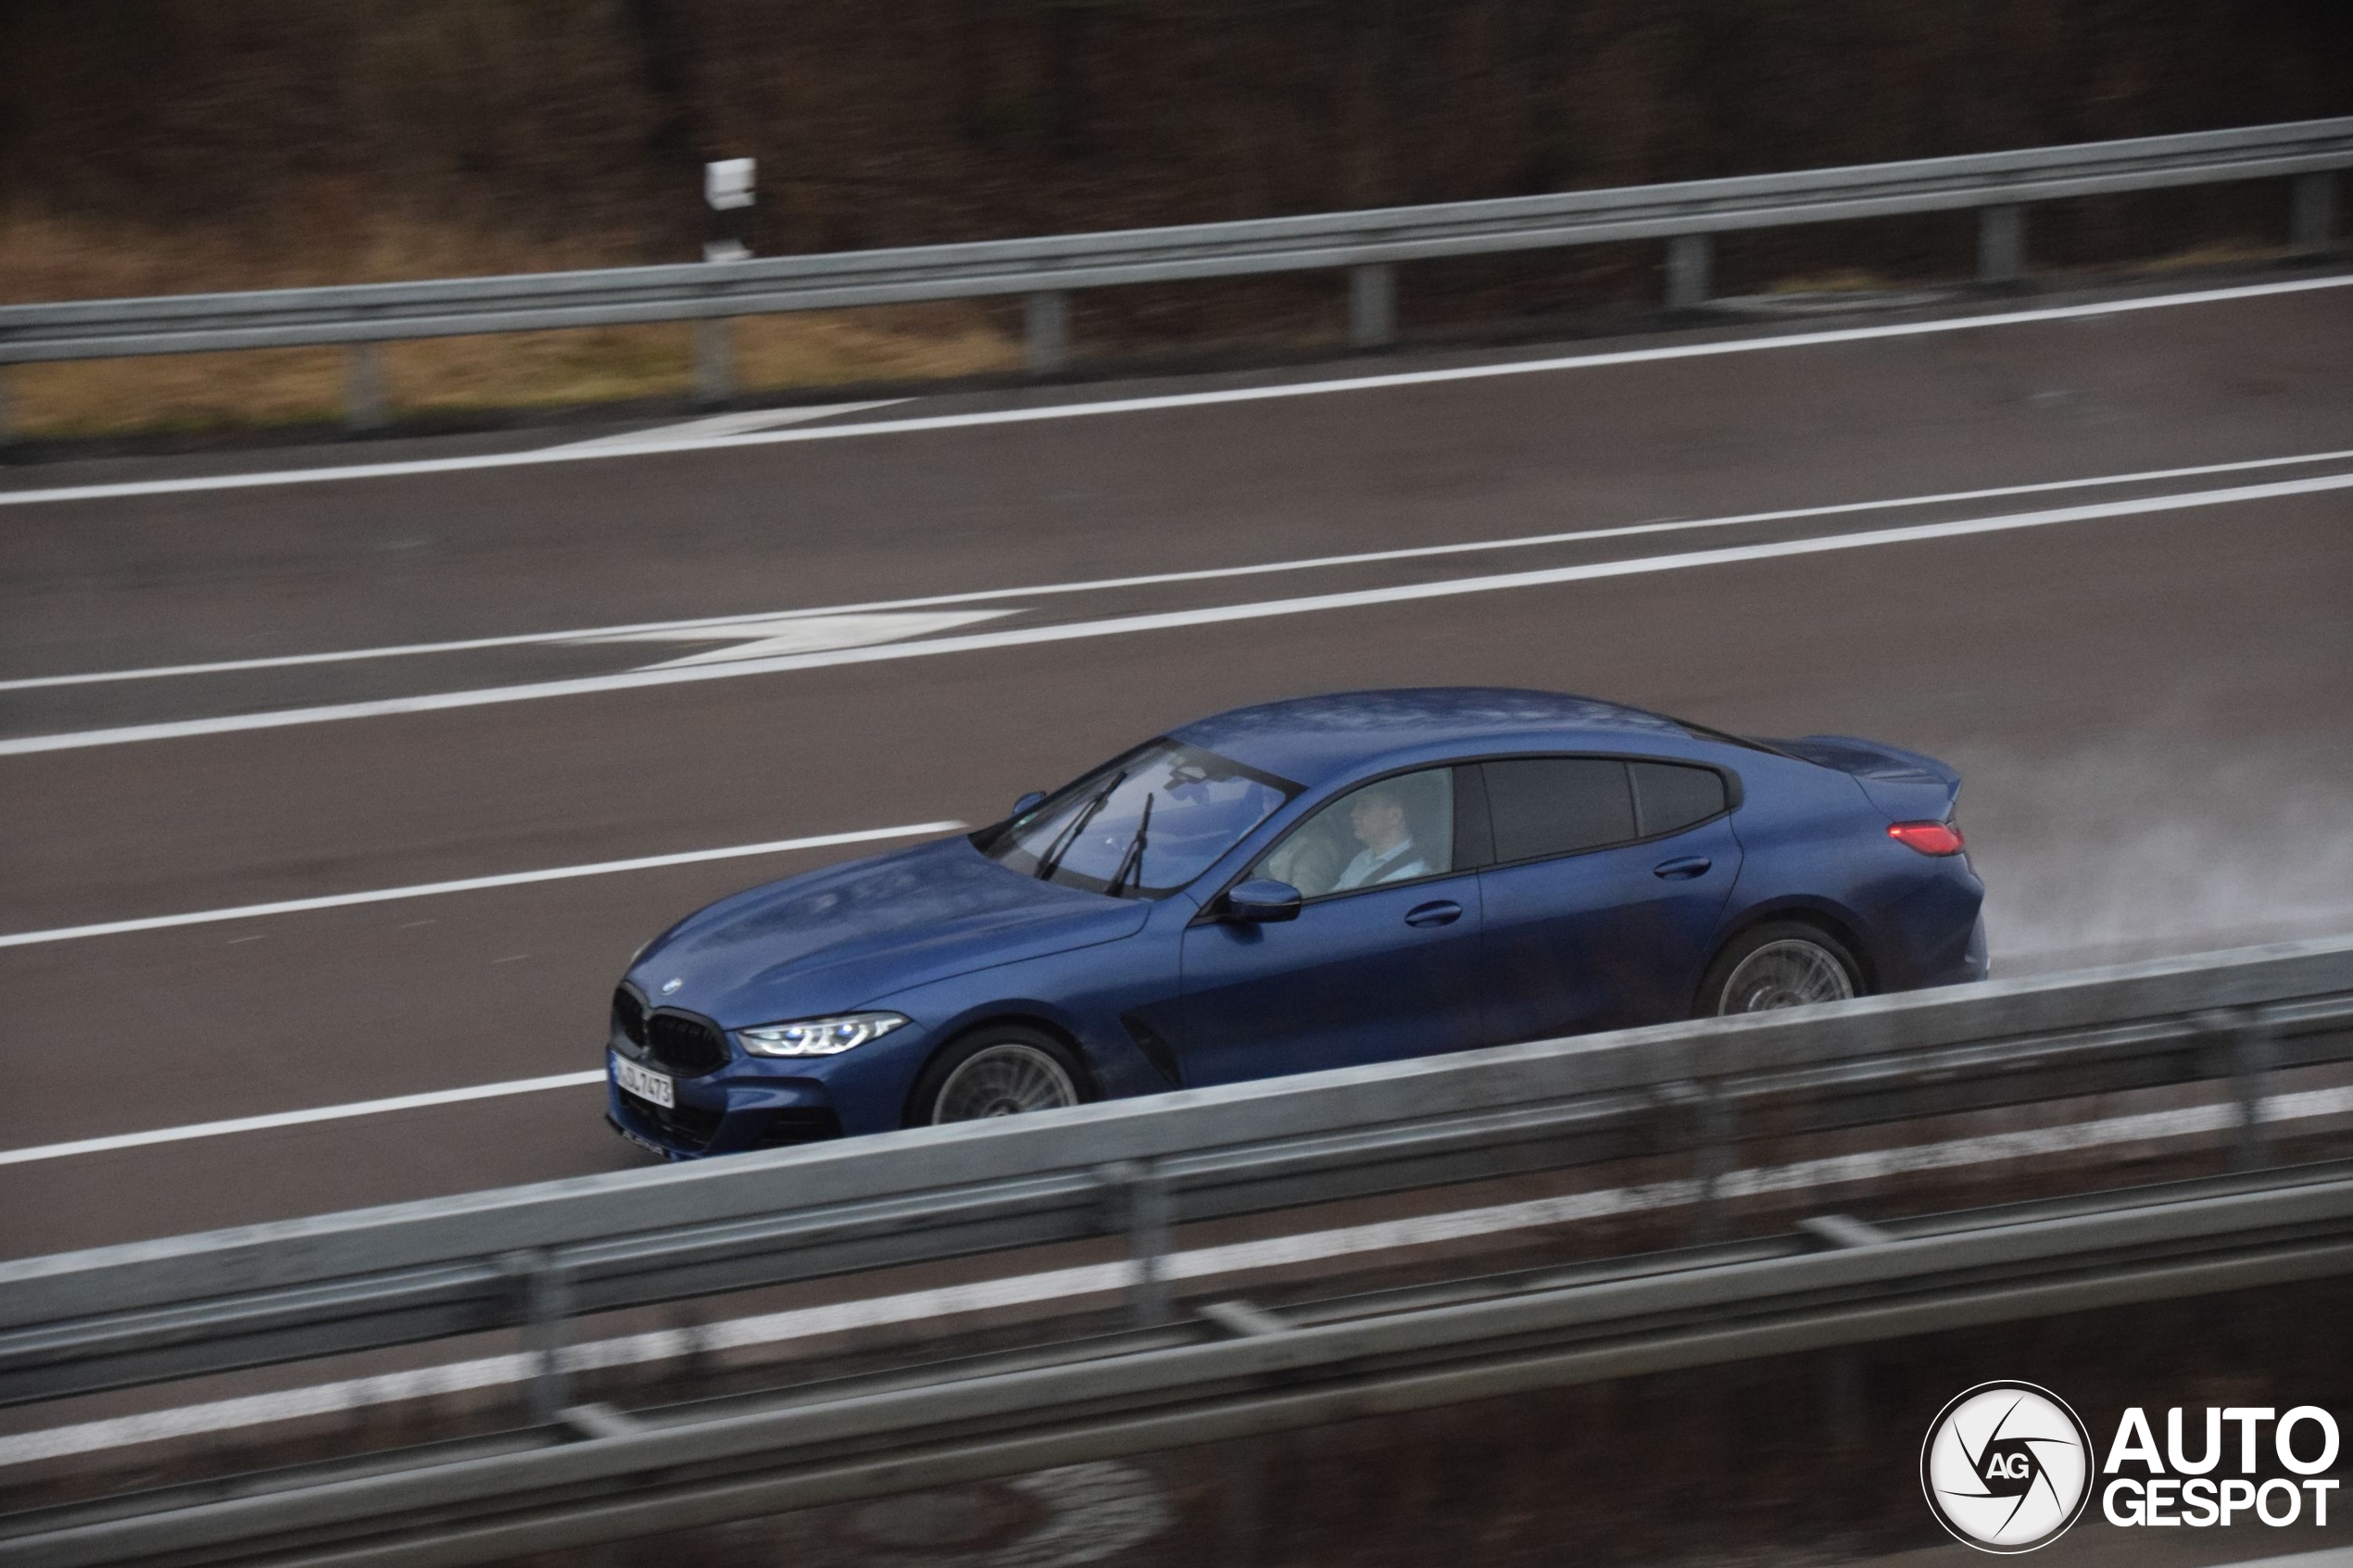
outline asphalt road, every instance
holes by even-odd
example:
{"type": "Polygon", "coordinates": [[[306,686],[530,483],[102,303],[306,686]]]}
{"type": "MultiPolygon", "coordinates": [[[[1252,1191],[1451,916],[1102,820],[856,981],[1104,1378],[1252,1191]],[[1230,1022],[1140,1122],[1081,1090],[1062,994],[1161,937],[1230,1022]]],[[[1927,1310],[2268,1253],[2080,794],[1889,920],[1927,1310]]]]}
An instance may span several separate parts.
{"type": "Polygon", "coordinates": [[[515,464],[519,438],[0,470],[0,973],[9,999],[0,1110],[0,1255],[27,1254],[633,1164],[585,1085],[78,1153],[64,1143],[596,1070],[609,985],[634,947],[687,909],[736,887],[862,851],[838,846],[103,935],[70,928],[944,821],[976,822],[1142,736],[1221,707],[1325,688],[1477,682],[1582,690],[1755,734],[1856,732],[1943,755],[1966,773],[1961,817],[1989,883],[1997,966],[2011,970],[2353,926],[2353,288],[2329,288],[1829,342],[1763,342],[1787,328],[1578,347],[1623,358],[1445,380],[1415,375],[1541,359],[1538,351],[1361,362],[1239,379],[926,400],[799,427],[794,440],[515,464]],[[1371,375],[1401,383],[1217,402],[1200,395],[1371,375]],[[731,639],[614,629],[716,616],[760,618],[731,639]],[[283,470],[389,462],[409,470],[282,483],[283,470]],[[484,640],[492,645],[290,664],[304,657],[484,640]],[[248,668],[41,684],[223,661],[248,668]],[[1642,528],[1494,549],[1392,552],[1642,528]],[[1389,558],[1144,582],[1347,555],[1389,558]]]}

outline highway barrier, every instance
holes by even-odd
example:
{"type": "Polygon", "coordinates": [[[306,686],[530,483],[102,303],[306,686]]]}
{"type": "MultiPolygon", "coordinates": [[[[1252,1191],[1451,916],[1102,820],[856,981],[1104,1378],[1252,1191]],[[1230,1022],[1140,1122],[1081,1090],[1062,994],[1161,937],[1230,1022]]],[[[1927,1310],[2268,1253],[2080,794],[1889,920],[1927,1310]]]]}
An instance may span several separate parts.
{"type": "Polygon", "coordinates": [[[1667,240],[1667,305],[1696,307],[1710,296],[1711,235],[1747,230],[1941,211],[1979,212],[1978,276],[1988,282],[2016,280],[2026,268],[2024,207],[2035,202],[2266,178],[2292,179],[2290,243],[2299,254],[2324,250],[2334,231],[2337,172],[2353,165],[2353,118],[2064,146],[1544,195],[1127,231],[733,261],[422,282],[0,307],[0,364],[321,345],[351,345],[346,392],[352,423],[366,428],[384,420],[383,376],[371,345],[404,339],[666,321],[713,323],[698,336],[699,391],[708,399],[727,395],[724,319],[786,311],[1013,295],[1026,298],[1027,363],[1038,374],[1062,370],[1068,357],[1068,295],[1080,289],[1322,270],[1347,271],[1351,343],[1367,348],[1394,339],[1398,263],[1619,241],[1667,240]]]}
{"type": "Polygon", "coordinates": [[[200,1563],[282,1557],[354,1564],[467,1563],[797,1507],[1491,1394],[2353,1272],[2353,1167],[2266,1173],[2267,1098],[2278,1073],[2353,1060],[2353,939],[2333,939],[1498,1048],[598,1176],[0,1264],[0,1400],[14,1403],[519,1325],[537,1360],[528,1435],[390,1455],[362,1473],[294,1471],[226,1497],[217,1483],[0,1519],[0,1564],[200,1563]],[[894,1378],[639,1418],[569,1401],[560,1343],[572,1316],[826,1275],[1123,1234],[1130,1253],[1128,1332],[894,1378]],[[1462,1284],[1287,1316],[1227,1300],[1184,1312],[1161,1268],[1175,1224],[1631,1157],[1680,1165],[1697,1198],[1693,1249],[1577,1268],[1502,1289],[1462,1284]],[[2228,1085],[2235,1177],[1879,1225],[1822,1214],[1782,1239],[1710,1242],[1711,1193],[1745,1141],[2171,1085],[2228,1085]]]}
{"type": "Polygon", "coordinates": [[[522,1447],[513,1435],[417,1450],[355,1474],[333,1465],[279,1473],[233,1489],[207,1483],[0,1518],[0,1568],[176,1568],[251,1561],[375,1568],[442,1568],[641,1537],[813,1506],[1551,1387],[1856,1345],[2029,1318],[2316,1280],[2353,1273],[2353,1173],[2337,1164],[2260,1185],[2244,1178],[2032,1205],[1883,1229],[1847,1221],[1772,1244],[1744,1243],[1571,1272],[1564,1280],[1389,1294],[1340,1312],[1291,1318],[1238,1303],[1183,1330],[947,1367],[912,1386],[875,1377],[797,1396],[630,1415],[588,1406],[522,1447]]]}
{"type": "Polygon", "coordinates": [[[2228,1082],[2236,1097],[2242,1164],[2260,1164],[2262,1084],[2279,1070],[2353,1060],[2353,940],[2335,939],[1539,1043],[1072,1108],[1029,1117],[928,1128],[0,1263],[0,1403],[11,1404],[518,1325],[531,1326],[554,1380],[560,1324],[573,1316],[784,1283],[1125,1233],[1135,1259],[1134,1313],[1149,1323],[1170,1311],[1158,1268],[1173,1224],[1644,1155],[1683,1157],[1701,1184],[1700,1235],[1711,1222],[1705,1185],[1720,1178],[1738,1141],[2172,1084],[2228,1082]]]}

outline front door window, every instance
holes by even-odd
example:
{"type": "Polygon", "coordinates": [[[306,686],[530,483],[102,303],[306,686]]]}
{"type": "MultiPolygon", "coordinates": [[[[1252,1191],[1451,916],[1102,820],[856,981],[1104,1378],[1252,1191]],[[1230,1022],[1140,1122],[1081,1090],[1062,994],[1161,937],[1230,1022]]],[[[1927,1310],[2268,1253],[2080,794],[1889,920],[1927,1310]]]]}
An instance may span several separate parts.
{"type": "Polygon", "coordinates": [[[1268,853],[1249,874],[1290,884],[1310,899],[1446,874],[1455,868],[1453,769],[1438,768],[1378,781],[1361,787],[1327,805],[1268,853]]]}

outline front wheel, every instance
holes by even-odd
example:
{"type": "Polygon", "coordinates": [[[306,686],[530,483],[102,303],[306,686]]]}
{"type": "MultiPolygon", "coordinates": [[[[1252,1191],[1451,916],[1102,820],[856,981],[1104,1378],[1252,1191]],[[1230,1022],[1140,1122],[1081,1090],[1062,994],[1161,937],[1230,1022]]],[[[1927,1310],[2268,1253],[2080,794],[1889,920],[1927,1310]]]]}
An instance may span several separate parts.
{"type": "Polygon", "coordinates": [[[911,1098],[910,1125],[936,1124],[1055,1109],[1081,1103],[1083,1073],[1063,1043],[1038,1030],[1009,1024],[980,1029],[945,1049],[926,1066],[911,1098]]]}
{"type": "Polygon", "coordinates": [[[1767,923],[1742,934],[1718,956],[1702,983],[1695,1016],[1725,1016],[1848,999],[1861,993],[1859,967],[1844,945],[1815,926],[1786,922],[1767,923]]]}

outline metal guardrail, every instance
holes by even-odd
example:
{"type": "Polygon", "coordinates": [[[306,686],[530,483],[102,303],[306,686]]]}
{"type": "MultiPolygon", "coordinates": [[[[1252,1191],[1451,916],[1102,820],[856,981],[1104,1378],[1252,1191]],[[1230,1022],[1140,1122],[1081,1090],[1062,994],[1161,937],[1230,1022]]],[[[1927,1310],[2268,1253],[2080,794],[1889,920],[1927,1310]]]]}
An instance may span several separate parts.
{"type": "Polygon", "coordinates": [[[1168,1310],[1158,1267],[1173,1223],[1643,1154],[1689,1153],[1704,1200],[1737,1140],[2171,1083],[2230,1081],[2236,1091],[2245,1162],[2259,1158],[2264,1075],[2281,1068],[2353,1060],[2353,940],[2342,939],[1538,1044],[1102,1104],[1002,1122],[912,1130],[825,1146],[560,1182],[0,1264],[0,1402],[17,1402],[522,1324],[540,1351],[539,1408],[561,1399],[559,1338],[566,1317],[867,1269],[1126,1233],[1135,1260],[1135,1311],[1145,1321],[1168,1310]]]}
{"type": "Polygon", "coordinates": [[[941,1369],[916,1386],[868,1383],[757,1403],[624,1415],[598,1406],[520,1450],[515,1438],[422,1450],[360,1474],[326,1466],[279,1474],[223,1499],[214,1483],[0,1519],[0,1564],[7,1568],[184,1568],[252,1560],[360,1568],[452,1568],[891,1493],[1580,1383],[1870,1343],[1959,1328],[2353,1273],[2353,1178],[2339,1165],[2260,1185],[2225,1182],[1965,1214],[1882,1230],[1846,1221],[1786,1239],[1564,1271],[1564,1277],[1496,1281],[1484,1292],[1397,1293],[1323,1312],[1279,1315],[1248,1306],[1141,1342],[1076,1346],[1046,1365],[1030,1357],[941,1369]]]}
{"type": "MultiPolygon", "coordinates": [[[[1394,339],[1397,263],[1617,241],[1668,240],[1667,303],[1695,307],[1709,296],[1710,235],[1744,230],[1948,210],[1980,210],[1978,272],[1983,281],[2011,281],[2025,269],[2023,206],[2040,201],[2265,178],[2294,179],[2290,244],[2300,252],[2324,249],[2334,227],[2334,172],[2353,166],[2353,118],[2027,150],[1493,200],[1139,230],[749,260],[427,282],[0,307],[0,363],[321,345],[355,345],[348,387],[355,423],[382,421],[384,397],[371,344],[413,338],[680,320],[716,323],[734,316],[957,298],[1026,295],[1028,365],[1042,374],[1066,363],[1071,290],[1315,270],[1349,270],[1351,343],[1372,347],[1394,339]]],[[[698,383],[705,396],[725,396],[729,376],[724,332],[698,333],[698,383]]]]}

